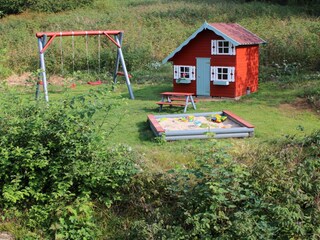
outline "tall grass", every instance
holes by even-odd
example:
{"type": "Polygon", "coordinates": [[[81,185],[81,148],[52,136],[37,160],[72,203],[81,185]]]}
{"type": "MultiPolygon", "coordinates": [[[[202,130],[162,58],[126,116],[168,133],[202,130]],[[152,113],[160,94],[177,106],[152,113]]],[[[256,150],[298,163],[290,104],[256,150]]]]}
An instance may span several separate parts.
{"type": "MultiPolygon", "coordinates": [[[[27,71],[35,71],[38,67],[37,44],[35,33],[39,31],[56,31],[106,29],[120,29],[125,31],[124,46],[125,57],[130,71],[138,71],[148,68],[148,64],[153,61],[160,61],[172,51],[201,25],[204,21],[211,22],[237,22],[264,39],[269,43],[261,49],[262,64],[268,65],[286,60],[290,62],[300,62],[304,68],[317,69],[320,65],[320,50],[318,46],[320,39],[319,34],[320,28],[319,19],[309,15],[305,8],[296,6],[283,6],[257,2],[244,3],[240,1],[190,1],[144,0],[106,1],[96,0],[92,7],[84,8],[56,14],[50,14],[30,12],[19,15],[11,15],[0,20],[0,50],[6,49],[7,59],[1,64],[5,68],[10,68],[12,72],[21,73],[27,71]]],[[[48,72],[59,73],[60,57],[59,39],[55,39],[56,46],[52,46],[47,50],[48,72]]],[[[76,38],[75,45],[77,68],[82,69],[86,62],[85,47],[82,38],[76,38]]],[[[64,64],[67,70],[73,69],[71,39],[63,38],[63,47],[65,60],[64,64]]],[[[103,64],[107,71],[112,71],[115,52],[115,49],[109,47],[103,48],[103,64]]],[[[96,62],[97,48],[96,41],[93,37],[90,41],[90,62],[93,69],[97,68],[96,62]]],[[[4,77],[3,71],[0,76],[4,77]]]]}

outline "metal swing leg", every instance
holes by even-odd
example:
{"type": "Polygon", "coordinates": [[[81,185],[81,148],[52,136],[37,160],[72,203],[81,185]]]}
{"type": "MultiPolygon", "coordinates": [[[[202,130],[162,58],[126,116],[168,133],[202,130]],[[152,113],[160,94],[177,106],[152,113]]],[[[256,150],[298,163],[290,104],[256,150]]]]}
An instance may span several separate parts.
{"type": "Polygon", "coordinates": [[[134,95],[132,89],[130,81],[126,67],[126,66],[123,55],[122,51],[121,46],[121,45],[117,36],[115,36],[115,39],[118,44],[120,47],[118,47],[117,52],[118,50],[118,55],[120,59],[122,66],[124,74],[126,81],[127,87],[129,92],[130,98],[131,99],[133,100],[134,99],[134,95]]]}
{"type": "MultiPolygon", "coordinates": [[[[44,91],[45,97],[46,102],[49,102],[48,92],[47,85],[46,70],[45,63],[44,52],[42,52],[44,46],[46,41],[46,36],[44,35],[43,37],[39,38],[38,39],[39,54],[40,58],[40,66],[42,79],[44,91]]],[[[38,100],[39,94],[39,89],[40,87],[38,82],[36,92],[36,97],[38,100]]]]}

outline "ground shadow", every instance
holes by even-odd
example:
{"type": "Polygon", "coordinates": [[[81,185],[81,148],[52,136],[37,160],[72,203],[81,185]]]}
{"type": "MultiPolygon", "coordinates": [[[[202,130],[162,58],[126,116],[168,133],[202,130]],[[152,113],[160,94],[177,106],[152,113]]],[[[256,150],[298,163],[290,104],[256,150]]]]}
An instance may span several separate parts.
{"type": "Polygon", "coordinates": [[[146,119],[146,121],[140,122],[139,121],[136,125],[138,129],[139,135],[139,140],[143,142],[147,142],[154,141],[155,137],[155,136],[152,131],[150,127],[149,123],[146,119]]]}
{"type": "Polygon", "coordinates": [[[162,111],[159,111],[159,107],[155,106],[156,107],[146,107],[139,109],[142,111],[152,114],[158,115],[173,114],[178,114],[183,113],[184,107],[176,106],[163,106],[162,111]]]}
{"type": "MultiPolygon", "coordinates": [[[[149,85],[145,86],[141,85],[137,85],[136,89],[133,85],[133,91],[135,99],[138,100],[158,101],[162,98],[161,97],[160,93],[163,92],[168,91],[172,91],[172,86],[168,85],[169,86],[163,85],[149,85]]],[[[128,92],[121,94],[121,97],[126,98],[130,97],[129,96],[128,92]]]]}

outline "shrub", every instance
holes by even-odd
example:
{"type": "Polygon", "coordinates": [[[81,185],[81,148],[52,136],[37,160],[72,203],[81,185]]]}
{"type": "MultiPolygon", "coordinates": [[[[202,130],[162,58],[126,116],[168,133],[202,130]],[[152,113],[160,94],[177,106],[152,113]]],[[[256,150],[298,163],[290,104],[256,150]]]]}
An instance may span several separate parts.
{"type": "Polygon", "coordinates": [[[236,161],[223,150],[221,145],[215,148],[211,146],[203,146],[203,152],[197,159],[197,166],[172,170],[161,176],[146,177],[145,181],[135,183],[135,189],[142,194],[135,203],[138,210],[140,218],[132,223],[129,234],[129,238],[140,239],[149,239],[153,238],[166,239],[303,239],[317,239],[319,235],[319,188],[320,184],[319,171],[320,164],[318,160],[319,152],[319,131],[318,131],[302,139],[291,137],[277,141],[269,146],[264,147],[260,145],[258,151],[247,153],[252,163],[247,166],[236,161]]]}
{"type": "Polygon", "coordinates": [[[28,9],[45,12],[59,12],[63,11],[70,10],[83,6],[88,5],[93,3],[93,0],[83,0],[77,1],[73,0],[69,0],[61,1],[63,0],[55,1],[51,1],[53,0],[47,1],[43,0],[39,1],[31,0],[24,1],[26,0],[0,0],[0,6],[1,4],[3,14],[17,14],[23,12],[28,9]]]}
{"type": "Polygon", "coordinates": [[[23,12],[27,8],[30,3],[30,1],[18,0],[0,0],[0,4],[2,8],[3,9],[1,9],[4,14],[15,14],[23,12]]]}
{"type": "Polygon", "coordinates": [[[122,194],[136,170],[134,156],[129,147],[121,146],[107,146],[104,137],[110,132],[104,132],[101,126],[108,123],[105,118],[98,122],[96,115],[98,110],[107,114],[113,109],[113,104],[106,104],[102,101],[104,90],[100,92],[92,92],[85,96],[81,96],[59,102],[51,102],[49,107],[40,103],[24,102],[16,97],[9,98],[3,105],[5,109],[2,113],[0,119],[0,203],[2,209],[16,208],[24,213],[26,217],[26,225],[32,229],[43,229],[45,233],[57,234],[58,238],[79,239],[88,238],[95,230],[92,205],[93,200],[100,201],[109,206],[122,199],[122,194]],[[53,223],[55,227],[48,230],[53,223]]]}
{"type": "Polygon", "coordinates": [[[49,0],[44,1],[34,1],[34,2],[30,8],[33,10],[40,12],[55,12],[53,13],[59,12],[66,11],[74,9],[88,5],[91,5],[93,2],[93,0],[61,0],[57,1],[51,0],[49,0]]]}

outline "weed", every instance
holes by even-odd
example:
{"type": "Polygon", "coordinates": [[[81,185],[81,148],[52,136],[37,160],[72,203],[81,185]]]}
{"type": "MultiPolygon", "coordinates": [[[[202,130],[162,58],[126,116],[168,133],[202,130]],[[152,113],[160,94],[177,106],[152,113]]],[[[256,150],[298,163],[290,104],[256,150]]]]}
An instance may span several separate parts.
{"type": "Polygon", "coordinates": [[[157,144],[162,145],[166,143],[167,142],[166,139],[166,135],[165,134],[161,134],[160,136],[154,138],[156,143],[159,143],[157,144]]]}

